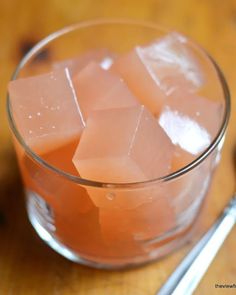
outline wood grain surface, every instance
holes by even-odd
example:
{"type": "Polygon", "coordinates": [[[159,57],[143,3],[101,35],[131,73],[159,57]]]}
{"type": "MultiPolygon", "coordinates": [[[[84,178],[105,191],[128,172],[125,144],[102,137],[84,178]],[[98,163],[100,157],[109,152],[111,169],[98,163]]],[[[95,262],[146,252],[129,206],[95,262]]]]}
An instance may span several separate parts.
{"type": "MultiPolygon", "coordinates": [[[[118,1],[106,0],[95,1],[89,0],[66,0],[62,1],[48,0],[0,0],[0,295],[45,295],[49,294],[62,295],[71,295],[75,294],[88,295],[100,294],[123,295],[152,295],[167,278],[178,263],[190,249],[196,240],[213,222],[228,201],[235,188],[235,179],[233,163],[233,150],[236,143],[236,32],[236,1],[232,0],[181,0],[177,1],[171,0],[122,0],[118,1]],[[205,47],[216,60],[224,72],[232,93],[232,113],[221,162],[215,176],[209,195],[209,200],[196,235],[191,243],[169,256],[157,262],[131,270],[123,271],[105,271],[92,269],[69,262],[54,252],[39,239],[28,222],[24,206],[22,187],[11,141],[5,112],[6,88],[7,83],[15,66],[24,53],[36,42],[51,32],[69,24],[83,20],[103,17],[125,17],[153,21],[169,28],[173,28],[187,34],[205,47]]],[[[236,290],[216,289],[214,284],[236,283],[236,229],[234,229],[225,243],[196,291],[197,295],[212,294],[235,294],[236,290]]]]}

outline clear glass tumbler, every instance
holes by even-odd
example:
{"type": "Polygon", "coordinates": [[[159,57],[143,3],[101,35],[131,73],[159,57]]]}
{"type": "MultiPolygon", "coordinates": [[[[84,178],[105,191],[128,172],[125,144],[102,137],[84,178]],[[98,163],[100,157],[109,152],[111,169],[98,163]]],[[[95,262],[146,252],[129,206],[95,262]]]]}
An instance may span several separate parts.
{"type": "MultiPolygon", "coordinates": [[[[182,169],[160,178],[138,183],[127,183],[119,184],[95,182],[88,179],[83,179],[54,165],[48,160],[37,155],[27,146],[16,126],[11,108],[11,98],[8,96],[7,107],[10,126],[25,188],[27,209],[30,221],[38,234],[48,245],[62,255],[73,261],[95,267],[111,269],[137,265],[159,258],[169,253],[184,243],[190,235],[192,226],[198,216],[210,185],[214,169],[219,160],[230,111],[230,101],[228,87],[220,69],[204,50],[190,40],[189,45],[204,70],[206,85],[202,91],[203,95],[223,104],[223,112],[222,119],[217,128],[217,133],[210,145],[197,159],[182,169]],[[99,208],[95,206],[89,196],[90,192],[111,203],[121,196],[128,199],[132,198],[139,202],[136,207],[114,209],[111,204],[106,208],[99,208]]],[[[56,61],[73,57],[93,49],[106,48],[118,54],[129,50],[139,44],[147,44],[167,33],[155,25],[118,20],[106,20],[80,23],[63,29],[49,36],[40,42],[21,60],[12,79],[34,75],[50,71],[52,64],[56,61]]],[[[57,150],[57,159],[63,158],[62,151],[57,150]]],[[[69,149],[73,152],[76,147],[72,145],[69,149]]]]}

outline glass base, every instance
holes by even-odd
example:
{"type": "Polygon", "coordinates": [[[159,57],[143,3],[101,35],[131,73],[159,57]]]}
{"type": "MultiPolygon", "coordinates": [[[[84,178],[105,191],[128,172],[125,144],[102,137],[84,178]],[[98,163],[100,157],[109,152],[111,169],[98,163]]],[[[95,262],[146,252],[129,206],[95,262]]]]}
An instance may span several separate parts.
{"type": "Polygon", "coordinates": [[[168,236],[160,241],[150,241],[148,253],[145,253],[145,255],[126,258],[125,261],[120,259],[111,259],[111,261],[100,258],[105,261],[105,263],[99,261],[97,257],[89,257],[80,253],[78,253],[66,246],[53,234],[54,228],[53,223],[50,222],[51,220],[49,209],[45,205],[38,202],[38,196],[34,193],[29,191],[26,193],[27,197],[27,211],[30,222],[40,238],[54,250],[66,258],[74,262],[91,267],[101,269],[125,269],[134,267],[154,261],[159,259],[176,250],[190,240],[194,229],[193,223],[185,230],[175,234],[176,238],[168,236]],[[42,218],[43,215],[48,217],[46,218],[42,218]]]}

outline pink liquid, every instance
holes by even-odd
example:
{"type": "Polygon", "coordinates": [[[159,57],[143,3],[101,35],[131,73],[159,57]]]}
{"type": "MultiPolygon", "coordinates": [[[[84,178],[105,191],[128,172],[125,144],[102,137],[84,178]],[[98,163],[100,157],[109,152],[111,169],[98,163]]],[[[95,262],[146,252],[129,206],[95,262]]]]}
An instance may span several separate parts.
{"type": "MultiPolygon", "coordinates": [[[[133,257],[145,257],[148,259],[148,250],[145,241],[156,238],[171,229],[175,227],[175,213],[166,196],[166,192],[157,191],[157,199],[141,205],[131,210],[111,209],[100,209],[93,204],[85,188],[77,184],[67,180],[44,168],[36,163],[25,154],[20,159],[20,165],[22,172],[23,179],[28,190],[35,193],[46,202],[50,210],[52,224],[55,228],[53,234],[55,238],[74,251],[83,257],[92,259],[99,262],[107,262],[113,263],[117,260],[120,262],[130,261],[133,257]]],[[[52,165],[72,174],[77,175],[76,169],[70,159],[72,158],[78,142],[74,141],[67,145],[44,155],[42,158],[52,165]]],[[[157,247],[161,246],[164,242],[160,242],[157,247]]]]}

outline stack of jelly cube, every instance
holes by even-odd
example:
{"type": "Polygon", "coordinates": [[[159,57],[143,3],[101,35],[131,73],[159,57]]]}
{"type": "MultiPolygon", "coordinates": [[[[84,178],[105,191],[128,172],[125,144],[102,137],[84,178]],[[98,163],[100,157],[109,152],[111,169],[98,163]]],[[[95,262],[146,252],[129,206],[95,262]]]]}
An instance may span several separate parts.
{"type": "MultiPolygon", "coordinates": [[[[221,103],[199,95],[200,90],[207,82],[200,64],[194,55],[185,37],[178,33],[173,32],[146,45],[134,47],[130,52],[118,55],[105,49],[94,50],[69,60],[64,60],[54,64],[51,73],[10,81],[9,90],[12,111],[17,128],[27,145],[41,157],[57,148],[65,145],[76,139],[78,143],[72,161],[80,177],[94,181],[106,183],[122,183],[143,182],[165,176],[187,165],[202,153],[210,144],[216,135],[222,118],[223,107],[221,103]]],[[[141,204],[150,202],[152,191],[147,194],[126,192],[117,193],[115,198],[103,191],[99,192],[91,187],[86,187],[88,193],[95,206],[101,209],[100,216],[104,231],[109,230],[109,222],[103,222],[107,219],[120,220],[123,216],[120,210],[137,208],[141,204]]],[[[160,208],[168,206],[164,198],[157,205],[160,214],[160,208]]]]}

